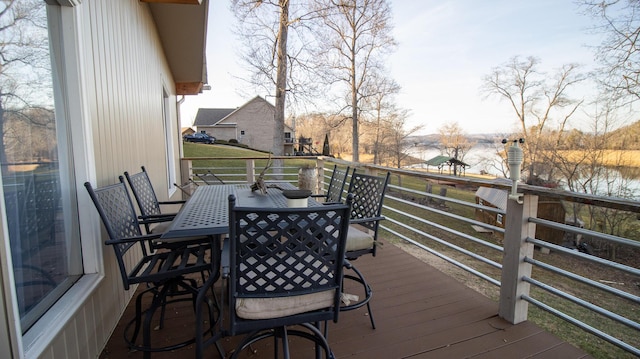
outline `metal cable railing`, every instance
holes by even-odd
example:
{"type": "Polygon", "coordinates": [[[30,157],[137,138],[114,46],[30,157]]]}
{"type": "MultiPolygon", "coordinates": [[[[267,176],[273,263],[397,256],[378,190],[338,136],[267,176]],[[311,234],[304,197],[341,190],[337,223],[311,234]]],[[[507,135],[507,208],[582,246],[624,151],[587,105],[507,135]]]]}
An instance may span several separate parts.
{"type": "MultiPolygon", "coordinates": [[[[518,298],[634,355],[640,355],[640,330],[638,305],[640,301],[640,269],[626,263],[580,252],[578,250],[532,236],[521,238],[501,238],[509,232],[505,229],[510,223],[488,223],[477,217],[473,219],[471,213],[486,213],[512,221],[533,224],[541,228],[546,227],[563,233],[598,239],[606,243],[634,250],[640,250],[640,242],[635,239],[611,235],[542,218],[511,218],[506,209],[474,202],[468,194],[465,199],[436,194],[410,186],[393,183],[389,185],[383,212],[387,219],[381,227],[384,232],[383,238],[407,242],[472,274],[500,288],[503,281],[500,277],[503,269],[502,257],[507,255],[501,241],[522,240],[523,246],[537,247],[538,251],[530,250],[531,255],[520,255],[521,264],[540,270],[530,275],[506,274],[517,277],[519,281],[532,287],[518,298]],[[591,272],[598,273],[599,266],[629,279],[630,284],[624,287],[581,274],[590,272],[579,270],[596,266],[591,272]],[[581,298],[570,290],[577,284],[601,293],[592,299],[589,290],[584,290],[581,298]],[[592,317],[606,319],[622,326],[602,328],[601,323],[592,317]],[[580,261],[580,268],[564,263],[563,258],[580,261]],[[494,234],[479,235],[471,227],[478,227],[494,234]],[[573,307],[592,313],[583,318],[582,312],[576,314],[573,307]],[[600,300],[608,301],[607,305],[599,304],[600,300]]],[[[531,196],[543,196],[590,206],[640,213],[640,204],[633,201],[573,193],[522,185],[519,190],[531,196]]],[[[483,186],[508,191],[509,187],[483,179],[462,178],[373,166],[360,166],[359,171],[388,171],[407,180],[459,183],[467,187],[483,186]]],[[[324,158],[324,176],[321,182],[323,188],[328,183],[334,162],[344,166],[348,165],[354,167],[353,163],[324,158]]],[[[282,172],[293,172],[291,166],[284,166],[282,172]]],[[[216,175],[226,176],[220,172],[221,168],[216,168],[216,175]]],[[[254,175],[261,171],[259,166],[254,175]]]]}

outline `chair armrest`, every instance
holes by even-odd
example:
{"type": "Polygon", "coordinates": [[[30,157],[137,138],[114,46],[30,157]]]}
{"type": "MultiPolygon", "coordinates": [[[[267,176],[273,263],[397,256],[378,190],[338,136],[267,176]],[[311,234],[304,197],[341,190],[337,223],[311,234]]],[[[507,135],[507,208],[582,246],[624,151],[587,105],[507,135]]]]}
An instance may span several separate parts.
{"type": "Polygon", "coordinates": [[[326,197],[326,195],[322,194],[311,194],[310,197],[318,198],[321,197],[326,197]]]}
{"type": "Polygon", "coordinates": [[[172,221],[176,215],[176,212],[171,214],[149,215],[144,216],[142,215],[138,216],[140,224],[144,224],[160,223],[163,222],[172,221]]]}
{"type": "Polygon", "coordinates": [[[112,239],[104,241],[106,245],[112,245],[129,243],[133,243],[143,241],[151,240],[155,239],[160,238],[162,234],[148,234],[150,235],[145,235],[133,237],[117,239],[112,239]]]}
{"type": "Polygon", "coordinates": [[[166,201],[158,202],[158,204],[163,205],[181,204],[183,204],[187,201],[185,200],[176,200],[174,201],[166,201]]]}

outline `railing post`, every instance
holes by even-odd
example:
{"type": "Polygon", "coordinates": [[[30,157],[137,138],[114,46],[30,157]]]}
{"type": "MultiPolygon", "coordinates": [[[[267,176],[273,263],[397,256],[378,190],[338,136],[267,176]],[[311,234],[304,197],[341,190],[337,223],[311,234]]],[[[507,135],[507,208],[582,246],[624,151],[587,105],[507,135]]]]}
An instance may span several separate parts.
{"type": "Polygon", "coordinates": [[[254,183],[255,181],[255,160],[251,159],[250,159],[246,161],[247,183],[254,183]]]}
{"type": "Polygon", "coordinates": [[[526,242],[526,237],[535,238],[536,223],[529,223],[528,218],[537,216],[538,196],[525,195],[522,204],[510,198],[507,202],[504,241],[504,253],[502,266],[499,311],[499,316],[513,324],[527,320],[528,302],[520,298],[523,294],[528,296],[530,287],[529,283],[521,280],[522,277],[531,277],[531,264],[524,263],[524,257],[532,257],[534,248],[533,244],[526,242]]]}
{"type": "Polygon", "coordinates": [[[180,174],[181,178],[179,184],[184,184],[190,177],[191,179],[192,160],[183,160],[181,161],[180,162],[180,174]]]}
{"type": "MultiPolygon", "coordinates": [[[[321,158],[316,158],[316,166],[318,170],[317,185],[316,189],[317,187],[321,192],[324,188],[324,167],[325,161],[321,158]]],[[[315,192],[318,193],[320,192],[315,192]]]]}

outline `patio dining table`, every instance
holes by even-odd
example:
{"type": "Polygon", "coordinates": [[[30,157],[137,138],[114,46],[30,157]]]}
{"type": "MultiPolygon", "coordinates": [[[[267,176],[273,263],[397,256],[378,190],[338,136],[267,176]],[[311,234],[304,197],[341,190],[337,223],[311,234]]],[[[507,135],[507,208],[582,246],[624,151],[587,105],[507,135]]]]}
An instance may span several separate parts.
{"type": "MultiPolygon", "coordinates": [[[[199,186],[183,206],[170,225],[159,240],[164,242],[179,241],[189,237],[204,236],[220,236],[229,233],[229,195],[235,195],[237,205],[243,207],[272,208],[284,208],[289,205],[283,191],[298,189],[293,185],[286,182],[278,182],[276,183],[267,183],[268,187],[265,195],[257,191],[252,191],[250,184],[231,184],[199,186]]],[[[225,357],[224,352],[218,340],[227,335],[223,327],[209,338],[204,338],[204,329],[201,321],[196,321],[196,358],[202,358],[204,348],[215,343],[221,356],[225,357]]],[[[207,292],[218,279],[211,275],[200,289],[197,301],[196,317],[202,317],[202,307],[199,303],[204,303],[207,292]]],[[[223,272],[223,277],[227,277],[224,269],[229,267],[229,256],[228,241],[224,241],[221,257],[221,268],[223,272]]],[[[309,197],[307,206],[322,206],[322,204],[309,197]]]]}
{"type": "MultiPolygon", "coordinates": [[[[217,235],[229,233],[228,204],[228,198],[231,193],[235,195],[237,205],[243,207],[276,208],[287,208],[287,198],[283,195],[283,190],[294,190],[298,188],[287,182],[275,182],[267,183],[268,187],[265,196],[258,191],[252,191],[250,184],[230,184],[199,186],[176,216],[169,227],[159,239],[164,242],[179,241],[189,237],[217,235]]],[[[309,197],[308,206],[318,206],[322,204],[309,197]]]]}

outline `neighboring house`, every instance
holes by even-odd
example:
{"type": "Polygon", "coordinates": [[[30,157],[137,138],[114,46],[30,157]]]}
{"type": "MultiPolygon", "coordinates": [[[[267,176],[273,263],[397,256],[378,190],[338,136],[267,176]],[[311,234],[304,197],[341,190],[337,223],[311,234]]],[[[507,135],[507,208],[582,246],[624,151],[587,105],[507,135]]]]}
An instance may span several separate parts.
{"type": "MultiPolygon", "coordinates": [[[[274,121],[275,107],[270,103],[261,97],[257,96],[238,108],[199,108],[194,123],[197,132],[204,132],[220,140],[228,141],[235,140],[251,148],[266,151],[272,151],[274,134],[274,121]]],[[[293,155],[295,135],[293,129],[285,124],[284,143],[284,155],[293,155]]]]}
{"type": "MultiPolygon", "coordinates": [[[[116,183],[124,171],[137,172],[145,165],[160,200],[177,199],[180,195],[173,183],[181,183],[180,168],[181,133],[178,118],[179,96],[198,94],[207,82],[205,48],[209,0],[43,0],[22,1],[4,5],[1,17],[7,25],[16,5],[34,6],[24,12],[34,18],[24,26],[39,25],[28,34],[38,46],[39,62],[33,62],[34,72],[47,67],[43,63],[52,64],[45,75],[35,76],[24,68],[14,67],[11,74],[3,66],[26,66],[4,60],[0,81],[8,81],[7,75],[12,74],[12,91],[24,91],[32,108],[0,96],[5,116],[17,107],[26,115],[37,114],[47,121],[47,136],[37,136],[43,130],[25,122],[19,124],[24,137],[43,139],[32,143],[37,150],[26,148],[19,152],[5,142],[2,160],[19,166],[9,168],[9,163],[2,163],[2,190],[0,214],[0,358],[79,359],[98,358],[135,292],[135,288],[125,292],[112,248],[104,245],[107,235],[83,184],[86,180],[99,187],[116,183]],[[23,218],[24,213],[40,214],[46,208],[36,208],[27,199],[26,193],[47,193],[56,203],[45,210],[52,216],[37,218],[49,221],[47,234],[34,233],[23,218]]],[[[15,32],[8,30],[1,34],[3,56],[19,54],[20,48],[12,50],[6,36],[15,32]]],[[[22,118],[3,117],[17,123],[22,118]]],[[[0,140],[11,141],[8,135],[0,140]]]]}
{"type": "Polygon", "coordinates": [[[181,129],[181,135],[183,136],[187,135],[191,135],[195,133],[195,130],[193,128],[189,127],[185,127],[181,129]]]}

